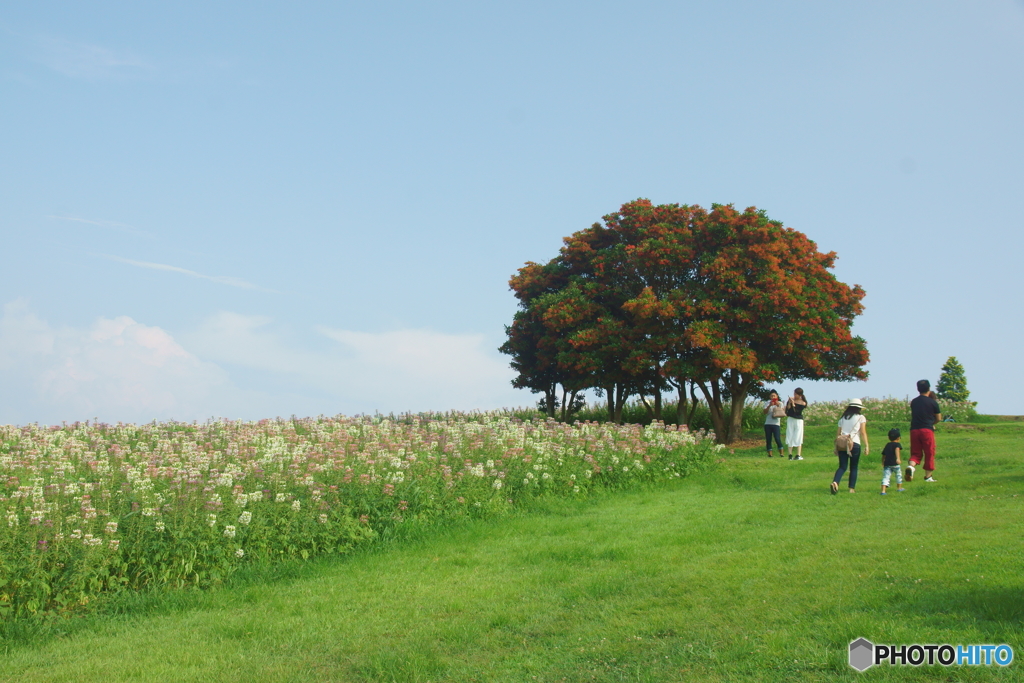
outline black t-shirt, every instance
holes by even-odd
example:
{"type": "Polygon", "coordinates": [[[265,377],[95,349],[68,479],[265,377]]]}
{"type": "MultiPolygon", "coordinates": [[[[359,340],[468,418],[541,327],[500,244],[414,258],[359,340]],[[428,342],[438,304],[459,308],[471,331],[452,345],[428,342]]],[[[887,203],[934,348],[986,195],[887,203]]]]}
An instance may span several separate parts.
{"type": "Polygon", "coordinates": [[[936,400],[924,395],[919,395],[910,402],[911,410],[911,430],[918,429],[932,429],[936,421],[936,415],[941,412],[940,406],[936,400]]]}
{"type": "Polygon", "coordinates": [[[900,442],[890,441],[892,442],[887,443],[883,450],[883,458],[884,456],[883,466],[888,467],[895,466],[898,464],[897,459],[897,455],[900,451],[902,447],[900,442]]]}
{"type": "Polygon", "coordinates": [[[802,413],[806,407],[806,404],[795,403],[791,399],[787,401],[788,407],[787,416],[792,419],[803,419],[802,413]]]}

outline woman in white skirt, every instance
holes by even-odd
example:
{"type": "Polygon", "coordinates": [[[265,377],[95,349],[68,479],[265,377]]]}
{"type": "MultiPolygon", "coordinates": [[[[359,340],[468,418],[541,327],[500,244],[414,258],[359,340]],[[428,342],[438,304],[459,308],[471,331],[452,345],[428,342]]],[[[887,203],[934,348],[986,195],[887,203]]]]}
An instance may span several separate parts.
{"type": "Polygon", "coordinates": [[[786,409],[786,433],[785,437],[788,455],[790,460],[802,460],[802,445],[804,433],[804,421],[802,413],[807,406],[807,402],[802,388],[795,388],[793,396],[787,400],[786,409]],[[793,448],[796,448],[796,455],[793,454],[793,448]]]}

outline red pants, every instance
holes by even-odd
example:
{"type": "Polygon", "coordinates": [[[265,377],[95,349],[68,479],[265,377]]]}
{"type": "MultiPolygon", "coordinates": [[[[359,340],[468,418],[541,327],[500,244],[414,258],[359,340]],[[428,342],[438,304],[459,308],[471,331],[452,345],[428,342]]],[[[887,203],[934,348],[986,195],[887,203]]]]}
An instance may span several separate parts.
{"type": "Polygon", "coordinates": [[[930,471],[935,471],[935,447],[934,431],[930,429],[916,429],[910,431],[911,451],[910,464],[915,467],[921,462],[923,457],[925,470],[930,471]]]}

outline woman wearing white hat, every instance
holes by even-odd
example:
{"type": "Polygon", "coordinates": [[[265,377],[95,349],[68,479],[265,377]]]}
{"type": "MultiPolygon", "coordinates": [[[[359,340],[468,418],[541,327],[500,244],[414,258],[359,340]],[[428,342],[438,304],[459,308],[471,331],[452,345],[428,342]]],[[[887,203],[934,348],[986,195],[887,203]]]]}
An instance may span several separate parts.
{"type": "Polygon", "coordinates": [[[861,447],[863,443],[864,454],[868,455],[870,451],[866,429],[866,418],[861,414],[863,404],[861,400],[856,398],[851,400],[839,421],[836,439],[839,443],[839,437],[846,435],[852,439],[852,446],[846,450],[840,450],[837,444],[835,451],[839,459],[839,465],[831,484],[831,494],[836,494],[843,476],[849,464],[850,473],[848,484],[850,493],[854,493],[856,484],[861,447]]]}

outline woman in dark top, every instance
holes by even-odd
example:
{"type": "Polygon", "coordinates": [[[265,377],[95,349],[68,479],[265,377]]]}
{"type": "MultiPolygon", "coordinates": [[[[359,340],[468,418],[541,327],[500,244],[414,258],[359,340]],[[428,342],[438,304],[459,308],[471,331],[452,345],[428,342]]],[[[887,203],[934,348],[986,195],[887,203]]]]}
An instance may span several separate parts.
{"type": "Polygon", "coordinates": [[[807,406],[807,401],[802,388],[795,388],[793,396],[788,399],[786,406],[786,443],[789,460],[802,460],[802,446],[804,431],[803,411],[807,406]],[[796,457],[792,453],[794,446],[796,450],[796,457]]]}
{"type": "Polygon", "coordinates": [[[778,394],[775,390],[771,390],[769,394],[769,401],[764,410],[766,416],[764,426],[765,432],[767,453],[768,457],[772,457],[772,438],[778,446],[779,457],[781,458],[783,449],[781,438],[781,417],[774,414],[776,410],[782,411],[783,407],[778,394]]]}

